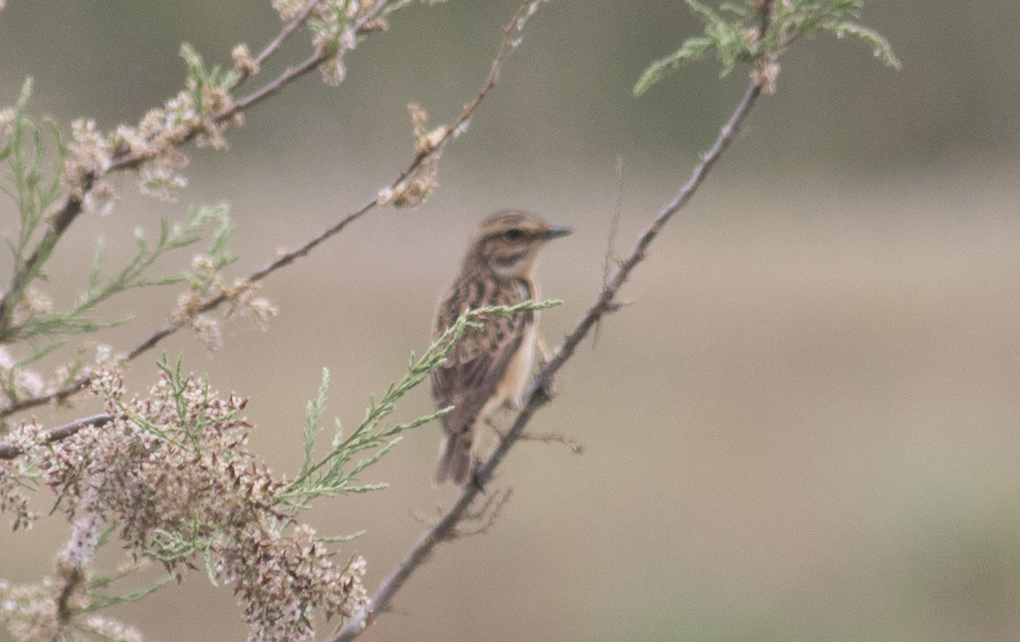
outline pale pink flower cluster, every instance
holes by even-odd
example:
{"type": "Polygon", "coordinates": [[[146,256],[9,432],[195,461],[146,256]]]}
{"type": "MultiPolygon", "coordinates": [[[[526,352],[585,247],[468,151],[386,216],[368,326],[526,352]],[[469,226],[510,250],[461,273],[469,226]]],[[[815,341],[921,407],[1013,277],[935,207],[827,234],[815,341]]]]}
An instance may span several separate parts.
{"type": "Polygon", "coordinates": [[[73,196],[82,200],[86,209],[104,214],[110,212],[115,194],[115,189],[104,177],[110,165],[114,148],[113,142],[106,136],[97,130],[95,120],[77,119],[72,124],[72,141],[68,145],[68,155],[64,162],[62,177],[64,182],[71,190],[73,196]]]}
{"type": "Polygon", "coordinates": [[[79,119],[72,124],[72,138],[64,164],[63,179],[75,197],[82,199],[86,209],[102,213],[109,212],[117,195],[116,187],[105,177],[112,163],[126,159],[139,164],[141,192],[166,200],[173,200],[177,191],[186,185],[186,179],[177,172],[191,160],[179,149],[179,145],[193,138],[199,146],[207,145],[219,150],[226,149],[228,145],[223,133],[228,126],[240,126],[244,121],[240,114],[223,117],[233,105],[228,89],[207,83],[200,85],[195,78],[189,78],[184,89],[165,103],[164,107],[150,110],[136,127],[121,124],[112,134],[105,135],[99,132],[94,121],[79,119]]]}
{"type": "Polygon", "coordinates": [[[223,347],[223,336],[221,327],[219,321],[208,315],[202,314],[198,314],[191,319],[191,326],[196,335],[204,344],[208,353],[216,352],[223,347]]]}
{"type": "Polygon", "coordinates": [[[143,637],[137,630],[121,623],[101,616],[91,616],[77,626],[85,633],[92,634],[93,638],[97,637],[108,642],[142,642],[143,637]]]}
{"type": "Polygon", "coordinates": [[[222,397],[192,375],[180,382],[165,371],[146,397],[123,401],[123,383],[117,370],[100,370],[94,374],[92,390],[106,399],[106,412],[116,419],[100,427],[87,426],[74,436],[44,448],[36,448],[45,483],[64,500],[62,509],[74,528],[63,558],[69,564],[82,564],[90,560],[101,525],[118,522],[120,537],[133,558],[153,557],[178,577],[188,568],[209,566],[216,579],[233,585],[251,631],[249,639],[273,641],[312,639],[314,612],[347,618],[368,599],[362,583],[365,561],[359,558],[346,567],[334,564],[335,551],[318,539],[310,526],[297,524],[290,509],[275,500],[275,495],[286,483],[273,479],[268,468],[246,448],[251,426],[241,414],[247,401],[233,394],[222,397]]]}
{"type": "Polygon", "coordinates": [[[25,288],[14,309],[13,321],[15,325],[20,325],[29,319],[39,316],[50,314],[54,308],[52,299],[45,293],[33,286],[25,288]]]}
{"type": "MultiPolygon", "coordinates": [[[[369,21],[363,20],[375,5],[375,0],[322,0],[312,10],[314,19],[309,23],[314,36],[312,42],[317,54],[323,57],[320,69],[324,82],[331,85],[338,85],[344,80],[346,72],[343,60],[345,54],[356,47],[358,33],[381,32],[388,30],[388,24],[385,19],[378,16],[369,21]]],[[[297,15],[305,3],[291,0],[274,0],[274,6],[281,12],[281,18],[287,20],[297,15]]]]}
{"type": "Polygon", "coordinates": [[[236,294],[233,299],[234,304],[228,311],[228,316],[235,313],[250,319],[259,328],[264,331],[268,331],[268,323],[271,318],[278,315],[278,308],[265,298],[256,296],[258,289],[258,284],[246,281],[236,281],[231,291],[236,294]]]}
{"type": "MultiPolygon", "coordinates": [[[[137,630],[111,619],[94,615],[69,627],[60,621],[59,606],[62,594],[69,585],[47,577],[37,584],[14,586],[0,579],[0,622],[13,639],[19,642],[50,642],[56,640],[64,642],[92,642],[97,639],[113,642],[142,642],[143,638],[137,630]]],[[[80,594],[63,598],[68,602],[67,607],[83,608],[88,603],[80,603],[80,594]]]]}
{"type": "Polygon", "coordinates": [[[346,569],[332,563],[333,554],[327,545],[314,539],[315,530],[307,525],[301,525],[294,528],[287,538],[273,531],[264,530],[254,535],[248,548],[232,547],[228,549],[231,555],[222,559],[225,568],[224,579],[238,587],[240,599],[245,606],[244,617],[253,633],[248,640],[312,640],[314,635],[312,621],[315,610],[321,610],[329,618],[336,616],[347,619],[360,607],[367,604],[368,597],[362,581],[365,573],[365,560],[357,556],[346,569]],[[287,573],[277,569],[281,559],[286,561],[287,573]]]}
{"type": "Polygon", "coordinates": [[[76,498],[77,504],[75,511],[78,516],[72,526],[72,533],[62,555],[63,560],[72,566],[83,567],[92,561],[104,523],[101,512],[97,509],[100,496],[100,489],[104,484],[106,476],[102,473],[96,473],[87,481],[83,492],[76,498]]]}
{"type": "Polygon", "coordinates": [[[425,155],[423,160],[412,174],[406,177],[394,186],[381,189],[377,195],[377,201],[380,206],[413,207],[419,206],[437,185],[437,171],[439,156],[449,131],[445,125],[428,131],[427,127],[428,115],[419,105],[412,103],[408,105],[411,116],[415,140],[415,152],[420,156],[425,155]]]}
{"type": "MultiPolygon", "coordinates": [[[[97,368],[118,367],[125,360],[125,355],[113,355],[112,350],[108,345],[101,344],[96,347],[95,364],[82,364],[82,352],[78,354],[72,362],[57,366],[53,376],[45,378],[37,372],[19,364],[17,359],[11,354],[5,346],[0,346],[0,392],[13,401],[36,398],[48,395],[88,376],[97,368]]],[[[34,439],[34,422],[13,430],[11,435],[20,435],[26,439],[34,439]]]]}
{"type": "MultiPolygon", "coordinates": [[[[68,146],[70,158],[64,169],[64,180],[74,188],[80,190],[89,175],[103,173],[108,169],[113,146],[110,140],[97,130],[95,121],[91,119],[78,119],[72,122],[72,133],[73,141],[68,146]]],[[[83,195],[80,191],[76,191],[77,196],[83,195]]]]}
{"type": "MultiPolygon", "coordinates": [[[[21,456],[8,460],[0,460],[0,514],[11,516],[11,526],[14,531],[21,529],[30,530],[38,515],[29,509],[28,498],[24,491],[26,481],[34,471],[35,459],[30,456],[21,456]]],[[[36,446],[38,434],[42,428],[33,420],[15,428],[5,435],[5,440],[20,452],[27,453],[36,446]]]]}
{"type": "Polygon", "coordinates": [[[0,579],[0,619],[13,639],[23,642],[60,639],[61,628],[57,616],[57,597],[62,587],[51,578],[47,578],[37,585],[14,586],[0,579]]]}
{"type": "Polygon", "coordinates": [[[167,101],[164,108],[150,110],[143,118],[137,128],[121,125],[116,132],[119,149],[137,157],[150,159],[140,167],[140,192],[168,201],[174,200],[177,191],[187,185],[187,180],[176,172],[188,164],[190,160],[177,146],[189,133],[198,121],[190,100],[179,95],[167,101]]]}
{"type": "Polygon", "coordinates": [[[331,85],[338,85],[345,79],[346,71],[343,61],[344,54],[355,47],[356,39],[352,28],[348,27],[348,23],[356,19],[361,8],[359,0],[335,0],[322,3],[315,12],[319,17],[314,29],[313,46],[317,53],[325,57],[324,62],[320,65],[323,81],[331,85]]]}
{"type": "Polygon", "coordinates": [[[272,5],[274,9],[280,13],[281,19],[286,21],[294,18],[306,4],[306,0],[272,0],[272,5]]]}
{"type": "Polygon", "coordinates": [[[750,77],[755,84],[760,87],[762,94],[773,94],[776,90],[776,80],[781,66],[776,62],[763,59],[757,59],[750,73],[750,77]]]}
{"type": "Polygon", "coordinates": [[[259,64],[252,56],[246,44],[239,44],[233,49],[231,53],[236,69],[246,75],[254,75],[258,74],[260,70],[259,64]]]}

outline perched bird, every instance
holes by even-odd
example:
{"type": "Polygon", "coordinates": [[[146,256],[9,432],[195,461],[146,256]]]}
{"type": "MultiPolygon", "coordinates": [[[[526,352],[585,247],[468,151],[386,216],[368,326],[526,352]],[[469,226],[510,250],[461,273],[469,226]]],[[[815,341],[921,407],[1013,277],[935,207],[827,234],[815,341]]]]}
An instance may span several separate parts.
{"type": "MultiPolygon", "coordinates": [[[[508,318],[479,317],[480,328],[468,328],[447,357],[446,362],[431,375],[433,396],[439,408],[454,406],[453,410],[441,418],[445,434],[440,450],[440,459],[435,476],[436,485],[449,481],[462,487],[470,477],[476,427],[503,405],[518,405],[530,373],[536,340],[537,311],[522,311],[508,318]]],[[[548,241],[571,233],[571,228],[551,226],[535,215],[514,209],[495,213],[483,221],[479,231],[470,244],[457,279],[438,304],[433,336],[438,337],[465,311],[495,305],[513,305],[540,297],[534,274],[539,253],[548,241]]]]}

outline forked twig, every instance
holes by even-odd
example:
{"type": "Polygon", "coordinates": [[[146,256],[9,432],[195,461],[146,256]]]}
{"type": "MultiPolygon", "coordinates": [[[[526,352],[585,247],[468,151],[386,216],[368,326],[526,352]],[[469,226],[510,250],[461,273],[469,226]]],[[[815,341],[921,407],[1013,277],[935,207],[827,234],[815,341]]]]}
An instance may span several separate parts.
{"type": "MultiPolygon", "coordinates": [[[[615,244],[619,221],[622,213],[623,195],[623,157],[618,157],[616,166],[617,196],[611,221],[607,242],[606,252],[604,258],[602,287],[606,287],[611,273],[611,267],[615,259],[615,244]]],[[[601,323],[597,323],[592,335],[592,350],[597,347],[601,327],[601,323]]]]}

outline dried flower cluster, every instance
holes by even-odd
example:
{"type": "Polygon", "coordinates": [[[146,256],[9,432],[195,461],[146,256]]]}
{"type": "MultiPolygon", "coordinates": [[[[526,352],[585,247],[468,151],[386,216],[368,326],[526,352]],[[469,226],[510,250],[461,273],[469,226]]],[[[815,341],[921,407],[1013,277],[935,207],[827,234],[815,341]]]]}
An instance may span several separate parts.
{"type": "Polygon", "coordinates": [[[20,586],[14,586],[0,579],[0,621],[14,640],[21,642],[30,642],[58,640],[69,642],[100,640],[108,642],[142,642],[142,636],[138,631],[121,623],[101,616],[91,615],[80,622],[76,622],[73,627],[65,625],[61,620],[59,607],[66,584],[51,578],[45,578],[40,583],[20,586]]]}
{"type": "Polygon", "coordinates": [[[235,315],[250,318],[261,329],[266,330],[269,319],[277,315],[279,311],[268,299],[256,296],[259,288],[258,284],[250,281],[238,280],[230,287],[225,284],[217,268],[218,261],[206,255],[198,255],[193,258],[189,274],[190,288],[178,297],[177,307],[171,314],[171,322],[182,325],[188,323],[196,334],[206,345],[208,352],[214,352],[222,347],[222,332],[218,320],[200,311],[209,296],[225,296],[231,303],[224,314],[228,318],[235,315]]]}
{"type": "Polygon", "coordinates": [[[205,71],[200,57],[189,46],[184,46],[181,53],[190,69],[184,89],[166,102],[163,108],[152,109],[144,116],[137,127],[122,125],[109,135],[99,132],[93,120],[79,119],[72,124],[73,141],[69,146],[63,169],[63,181],[74,197],[82,199],[87,210],[108,213],[117,195],[116,187],[105,177],[114,161],[130,158],[140,163],[141,192],[171,201],[178,189],[186,185],[186,179],[177,172],[189,163],[189,158],[179,149],[182,143],[194,139],[199,146],[207,145],[219,150],[228,148],[223,132],[227,126],[240,126],[243,121],[240,113],[224,117],[233,105],[229,90],[236,80],[234,75],[205,71]]]}
{"type": "Polygon", "coordinates": [[[246,44],[239,44],[232,50],[231,55],[234,61],[235,68],[243,74],[248,75],[255,75],[259,73],[260,69],[259,63],[253,58],[246,44]]]}
{"type": "MultiPolygon", "coordinates": [[[[33,523],[39,515],[29,510],[27,495],[23,492],[27,488],[35,488],[31,483],[35,461],[30,457],[17,457],[10,460],[0,461],[0,513],[11,517],[12,530],[31,529],[33,523]]],[[[22,452],[27,452],[35,446],[35,437],[41,428],[33,421],[6,435],[6,440],[22,452]]]]}
{"type": "Polygon", "coordinates": [[[112,207],[114,188],[103,178],[111,163],[113,144],[108,138],[97,130],[95,120],[78,119],[72,123],[72,141],[68,146],[68,154],[64,164],[62,178],[74,197],[83,200],[85,207],[91,211],[108,213],[112,207]],[[98,193],[93,196],[93,189],[98,193]]]}
{"type": "Polygon", "coordinates": [[[0,579],[0,619],[6,626],[7,630],[14,639],[19,641],[58,640],[61,632],[57,614],[57,597],[62,587],[50,577],[38,584],[23,586],[14,586],[0,579]]]}
{"type": "Polygon", "coordinates": [[[272,5],[275,10],[279,12],[282,20],[288,21],[294,18],[306,4],[306,0],[272,0],[272,5]]]}
{"type": "Polygon", "coordinates": [[[11,401],[15,402],[25,399],[45,396],[63,388],[82,377],[87,377],[95,367],[112,362],[113,359],[121,359],[122,357],[112,357],[110,346],[100,345],[96,347],[95,363],[83,363],[84,347],[72,362],[63,364],[57,367],[52,377],[46,378],[34,370],[30,369],[24,362],[19,363],[12,355],[5,346],[0,346],[0,391],[11,401]]]}
{"type": "Polygon", "coordinates": [[[419,206],[437,185],[438,159],[449,134],[449,128],[443,125],[428,131],[427,127],[428,113],[418,105],[413,103],[408,105],[411,116],[415,142],[415,152],[421,160],[412,173],[402,179],[394,186],[381,189],[377,197],[379,206],[412,207],[419,206]]]}
{"type": "Polygon", "coordinates": [[[338,85],[345,79],[346,71],[343,61],[344,53],[355,48],[356,42],[354,31],[349,26],[358,16],[362,6],[359,0],[335,0],[319,4],[315,9],[316,18],[309,25],[313,32],[313,48],[324,60],[320,67],[323,81],[331,85],[338,85]]]}
{"type": "MultiPolygon", "coordinates": [[[[24,461],[37,461],[44,482],[63,500],[60,507],[73,528],[61,558],[61,567],[84,568],[91,560],[103,529],[116,522],[122,540],[132,559],[155,558],[180,579],[184,568],[206,567],[212,580],[233,584],[251,631],[249,640],[311,640],[313,613],[347,617],[367,599],[362,583],[366,563],[360,557],[339,565],[334,562],[335,552],[315,537],[313,528],[295,522],[292,510],[274,498],[286,483],[273,479],[268,468],[245,448],[251,427],[241,414],[247,401],[233,394],[223,398],[194,376],[185,377],[163,364],[160,379],[147,397],[124,401],[124,382],[115,366],[94,373],[91,390],[105,399],[107,412],[116,419],[102,427],[86,426],[74,436],[50,445],[37,444],[38,426],[23,427],[11,435],[26,453],[4,467],[24,461]]],[[[7,620],[28,628],[17,639],[53,639],[38,627],[53,626],[54,590],[40,585],[43,594],[9,599],[7,620]]],[[[20,511],[17,494],[3,488],[4,507],[20,511]]],[[[94,629],[115,627],[96,621],[94,629]]],[[[15,590],[0,584],[0,592],[15,590]]]]}
{"type": "Polygon", "coordinates": [[[750,73],[750,77],[755,84],[761,88],[762,93],[769,95],[774,94],[776,89],[776,79],[780,70],[780,65],[773,60],[765,59],[759,59],[754,61],[753,67],[750,73]]]}

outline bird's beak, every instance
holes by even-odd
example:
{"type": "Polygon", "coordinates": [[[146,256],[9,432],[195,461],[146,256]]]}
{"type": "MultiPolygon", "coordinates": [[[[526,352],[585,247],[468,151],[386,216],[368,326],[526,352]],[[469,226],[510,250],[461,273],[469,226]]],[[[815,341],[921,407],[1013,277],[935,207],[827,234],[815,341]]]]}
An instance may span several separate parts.
{"type": "Polygon", "coordinates": [[[545,232],[544,237],[547,240],[567,236],[573,232],[572,228],[568,226],[552,226],[545,232]]]}

